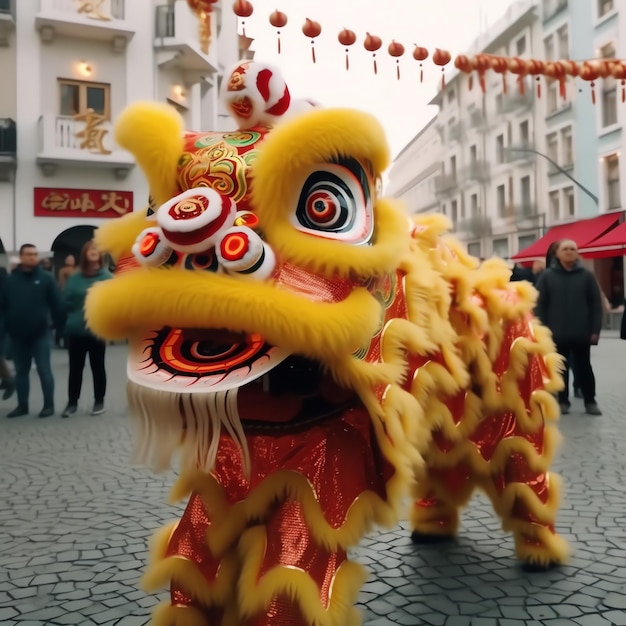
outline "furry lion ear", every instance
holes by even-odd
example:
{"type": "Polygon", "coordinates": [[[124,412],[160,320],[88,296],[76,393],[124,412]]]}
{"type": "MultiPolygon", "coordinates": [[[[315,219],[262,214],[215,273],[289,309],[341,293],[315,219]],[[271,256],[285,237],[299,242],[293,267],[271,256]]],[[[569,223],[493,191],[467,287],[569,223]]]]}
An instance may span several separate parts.
{"type": "Polygon", "coordinates": [[[183,150],[183,119],[174,108],[166,104],[151,102],[138,102],[130,105],[122,112],[115,125],[115,139],[120,146],[132,153],[135,159],[145,174],[150,187],[150,192],[155,204],[159,206],[177,193],[176,175],[178,161],[183,150]]]}

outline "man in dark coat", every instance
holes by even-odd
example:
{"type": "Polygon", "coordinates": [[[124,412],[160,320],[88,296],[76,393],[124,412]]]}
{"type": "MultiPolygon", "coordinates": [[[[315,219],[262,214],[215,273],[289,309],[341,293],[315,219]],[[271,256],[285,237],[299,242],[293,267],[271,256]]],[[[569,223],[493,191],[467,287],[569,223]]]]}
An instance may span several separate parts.
{"type": "MultiPolygon", "coordinates": [[[[6,400],[13,394],[14,388],[13,375],[12,377],[7,361],[8,353],[8,337],[4,329],[4,323],[2,317],[2,312],[0,309],[0,390],[3,390],[2,399],[6,400]]],[[[8,275],[5,267],[0,267],[0,300],[4,290],[6,280],[8,275]]]]}
{"type": "MultiPolygon", "coordinates": [[[[536,310],[537,317],[551,330],[558,351],[567,361],[571,358],[584,401],[586,412],[591,415],[601,415],[595,396],[595,379],[590,360],[590,345],[597,345],[602,325],[603,312],[600,291],[594,275],[580,264],[576,242],[569,240],[562,240],[559,244],[554,258],[549,268],[542,273],[537,285],[539,295],[536,310]]],[[[568,413],[570,407],[569,396],[569,363],[564,373],[565,389],[558,394],[562,413],[568,413]]]]}
{"type": "Polygon", "coordinates": [[[44,398],[44,406],[38,416],[47,417],[54,414],[54,381],[51,365],[51,347],[50,320],[56,327],[62,318],[62,304],[59,291],[51,273],[40,268],[37,248],[31,244],[24,244],[20,250],[20,263],[6,279],[0,298],[0,316],[10,340],[15,372],[14,382],[18,400],[18,407],[6,416],[11,418],[29,414],[29,383],[31,364],[34,359],[41,384],[44,398]]]}

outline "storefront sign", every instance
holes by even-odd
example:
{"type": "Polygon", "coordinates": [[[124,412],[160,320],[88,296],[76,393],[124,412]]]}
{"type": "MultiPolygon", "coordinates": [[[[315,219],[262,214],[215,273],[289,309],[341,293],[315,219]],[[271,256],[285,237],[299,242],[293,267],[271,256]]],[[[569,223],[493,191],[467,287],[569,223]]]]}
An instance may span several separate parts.
{"type": "Polygon", "coordinates": [[[125,191],[71,189],[34,188],[34,215],[45,217],[60,217],[113,218],[132,212],[133,208],[133,193],[125,191]]]}

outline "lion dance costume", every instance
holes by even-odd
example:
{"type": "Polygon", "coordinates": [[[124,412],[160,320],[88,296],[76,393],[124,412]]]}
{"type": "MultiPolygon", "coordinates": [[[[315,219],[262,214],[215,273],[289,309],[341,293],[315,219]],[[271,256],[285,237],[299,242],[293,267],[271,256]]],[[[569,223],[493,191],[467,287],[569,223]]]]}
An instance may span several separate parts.
{"type": "Polygon", "coordinates": [[[294,101],[276,69],[246,60],[224,78],[223,97],[240,130],[232,132],[183,132],[179,115],[165,105],[138,103],[124,111],[115,128],[118,142],[132,153],[150,181],[150,208],[100,228],[98,244],[118,260],[117,277],[93,287],[86,302],[89,325],[101,338],[129,340],[128,405],[138,424],[138,458],[161,471],[178,453],[181,473],[171,496],[190,499],[182,519],[158,533],[144,584],[151,589],[170,583],[172,601],[156,609],[156,626],[342,626],[360,623],[354,604],[364,579],[361,568],[347,559],[346,550],[375,525],[395,525],[406,493],[415,489],[412,519],[415,538],[454,535],[459,511],[476,487],[483,489],[515,538],[517,554],[525,562],[542,566],[564,561],[568,546],[554,531],[559,482],[548,471],[559,436],[553,424],[559,410],[551,393],[560,388],[559,362],[547,331],[531,318],[534,293],[528,284],[509,284],[507,266],[495,260],[479,265],[446,235],[447,221],[440,216],[422,216],[412,221],[393,200],[378,197],[377,184],[390,159],[384,133],[371,116],[353,110],[325,109],[294,101]]]}

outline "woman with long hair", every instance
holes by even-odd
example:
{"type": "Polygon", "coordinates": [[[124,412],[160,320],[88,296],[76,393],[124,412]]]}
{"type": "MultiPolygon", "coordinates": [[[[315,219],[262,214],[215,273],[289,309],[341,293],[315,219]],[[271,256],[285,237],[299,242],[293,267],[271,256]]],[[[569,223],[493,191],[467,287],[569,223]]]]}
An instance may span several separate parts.
{"type": "Polygon", "coordinates": [[[105,412],[104,400],[106,389],[105,355],[106,343],[95,336],[87,328],[84,315],[84,303],[89,288],[96,282],[112,278],[112,274],[104,266],[103,257],[92,240],[84,244],[76,272],[67,279],[63,294],[67,317],[64,334],[69,357],[68,403],[61,417],[70,417],[77,412],[82,385],[83,373],[86,357],[88,355],[93,378],[94,400],[92,415],[98,415],[105,412]]]}

